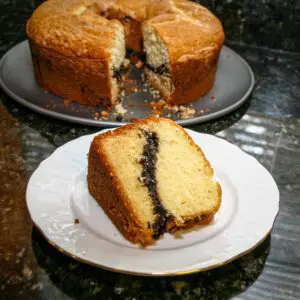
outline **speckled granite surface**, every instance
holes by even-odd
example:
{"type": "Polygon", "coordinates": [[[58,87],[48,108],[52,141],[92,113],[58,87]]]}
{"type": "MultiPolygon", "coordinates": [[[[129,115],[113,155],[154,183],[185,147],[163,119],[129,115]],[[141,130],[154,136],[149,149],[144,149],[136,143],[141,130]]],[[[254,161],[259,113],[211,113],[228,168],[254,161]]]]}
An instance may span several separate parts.
{"type": "MultiPolygon", "coordinates": [[[[95,132],[97,129],[62,122],[38,115],[17,104],[0,90],[0,224],[1,228],[0,249],[0,299],[151,299],[300,299],[300,201],[300,146],[300,53],[291,53],[241,45],[235,42],[228,42],[230,46],[246,58],[255,72],[257,84],[251,100],[238,110],[224,118],[210,122],[189,127],[196,131],[216,134],[237,145],[250,154],[256,157],[273,175],[279,187],[281,196],[280,209],[272,233],[258,248],[247,255],[223,267],[210,271],[183,277],[157,278],[146,278],[117,274],[85,265],[65,256],[49,245],[33,227],[26,208],[25,199],[25,190],[29,177],[41,161],[46,158],[58,147],[68,141],[83,135],[95,132]]],[[[36,1],[9,1],[5,0],[0,3],[0,50],[2,54],[14,44],[24,38],[22,28],[36,1]]],[[[288,9],[294,5],[296,14],[298,1],[266,1],[257,2],[272,3],[276,6],[291,2],[288,9]]],[[[233,8],[242,1],[223,1],[231,4],[233,8]]],[[[210,5],[217,7],[222,1],[211,1],[210,5]]],[[[247,1],[248,6],[255,1],[247,1]]],[[[297,38],[293,43],[298,43],[297,38]]]]}
{"type": "Polygon", "coordinates": [[[228,39],[243,43],[273,48],[282,49],[290,51],[300,51],[300,41],[299,37],[300,27],[300,0],[211,0],[196,0],[209,8],[223,21],[226,34],[228,39]]]}
{"type": "Polygon", "coordinates": [[[280,212],[277,218],[271,236],[253,252],[223,267],[211,271],[183,277],[159,278],[144,278],[118,274],[98,269],[85,265],[63,255],[46,242],[32,225],[25,207],[25,189],[29,176],[42,160],[51,154],[55,148],[70,140],[87,133],[95,132],[96,128],[88,128],[60,122],[37,115],[20,106],[1,94],[1,172],[0,176],[1,200],[1,221],[2,235],[0,243],[0,263],[1,267],[0,290],[1,299],[219,299],[227,299],[233,297],[237,299],[298,299],[300,294],[300,256],[299,247],[300,205],[298,201],[300,189],[299,131],[300,119],[296,117],[269,116],[254,111],[245,113],[247,105],[223,119],[205,124],[193,126],[194,130],[214,133],[232,142],[257,158],[273,175],[279,186],[281,194],[280,212]]]}
{"type": "MultiPolygon", "coordinates": [[[[299,36],[300,28],[300,0],[235,0],[194,0],[209,8],[221,19],[225,29],[227,40],[253,45],[286,50],[287,51],[300,52],[300,40],[299,36]]],[[[41,0],[0,0],[0,26],[3,37],[0,41],[0,53],[7,43],[14,44],[10,36],[14,34],[14,40],[22,41],[24,32],[24,23],[38,4],[44,2],[41,0]]]]}

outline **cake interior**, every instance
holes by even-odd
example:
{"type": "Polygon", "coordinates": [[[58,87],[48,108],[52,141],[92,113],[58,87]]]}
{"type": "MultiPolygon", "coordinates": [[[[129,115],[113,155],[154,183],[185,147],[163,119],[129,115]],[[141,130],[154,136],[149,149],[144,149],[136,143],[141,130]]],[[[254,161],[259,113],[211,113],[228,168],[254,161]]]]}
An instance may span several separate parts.
{"type": "Polygon", "coordinates": [[[172,216],[176,226],[180,227],[185,225],[185,223],[195,219],[201,219],[207,214],[214,212],[219,207],[219,187],[217,182],[213,180],[213,171],[199,148],[193,144],[191,146],[191,141],[180,128],[172,126],[167,122],[163,122],[158,124],[155,122],[153,130],[159,132],[159,149],[157,157],[156,172],[157,190],[164,207],[172,216]]]}
{"type": "Polygon", "coordinates": [[[164,43],[155,30],[154,27],[149,24],[145,24],[143,25],[130,17],[121,12],[111,9],[106,12],[105,17],[109,19],[118,19],[122,24],[124,32],[120,33],[117,33],[116,41],[112,50],[113,80],[113,86],[121,82],[122,77],[126,71],[122,64],[123,59],[126,57],[136,56],[145,61],[147,78],[153,86],[161,92],[163,97],[168,98],[172,92],[172,84],[170,75],[169,58],[168,51],[164,43]],[[142,47],[145,53],[145,59],[143,55],[142,47]]]}
{"type": "Polygon", "coordinates": [[[167,230],[175,231],[185,227],[187,223],[196,223],[217,210],[220,204],[220,192],[218,183],[213,180],[213,172],[199,148],[192,143],[183,130],[167,121],[157,122],[153,121],[147,124],[139,124],[121,132],[117,136],[111,135],[107,136],[103,142],[103,149],[108,160],[114,169],[118,170],[116,175],[135,215],[144,228],[152,229],[154,239],[156,239],[167,230]]]}
{"type": "Polygon", "coordinates": [[[116,33],[112,43],[111,52],[110,71],[112,79],[112,90],[111,88],[112,95],[112,99],[114,99],[114,102],[118,102],[117,101],[119,90],[119,84],[121,80],[125,70],[124,71],[123,63],[125,56],[126,51],[125,50],[125,35],[123,26],[121,24],[117,24],[116,29],[116,33]]]}
{"type": "Polygon", "coordinates": [[[149,24],[145,25],[143,30],[144,44],[144,49],[146,53],[146,73],[147,77],[152,85],[162,93],[163,97],[168,98],[172,91],[172,83],[170,75],[169,56],[168,51],[163,41],[159,36],[155,30],[154,27],[149,24]]]}

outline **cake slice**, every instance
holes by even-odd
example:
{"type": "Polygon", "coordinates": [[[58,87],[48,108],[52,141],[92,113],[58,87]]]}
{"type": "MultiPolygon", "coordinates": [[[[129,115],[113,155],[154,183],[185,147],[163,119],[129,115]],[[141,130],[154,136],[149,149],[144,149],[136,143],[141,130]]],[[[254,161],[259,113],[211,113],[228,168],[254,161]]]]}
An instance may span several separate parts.
{"type": "Polygon", "coordinates": [[[119,92],[119,85],[123,71],[122,64],[125,57],[125,34],[123,25],[117,20],[109,20],[99,15],[96,6],[83,3],[79,5],[80,0],[63,2],[55,1],[46,1],[35,12],[27,23],[27,30],[36,80],[45,89],[59,96],[85,104],[95,106],[100,104],[110,109],[117,104],[119,92]]]}
{"type": "Polygon", "coordinates": [[[88,158],[88,185],[90,193],[98,202],[122,234],[130,241],[144,246],[151,245],[166,231],[173,232],[202,224],[208,224],[221,204],[221,187],[213,178],[213,170],[201,150],[193,141],[181,126],[168,119],[151,117],[96,136],[91,145],[88,158]]]}
{"type": "Polygon", "coordinates": [[[209,11],[200,5],[190,1],[176,0],[172,0],[153,5],[148,13],[150,17],[143,25],[143,30],[144,48],[146,55],[146,63],[145,72],[147,80],[160,92],[165,100],[171,104],[178,105],[196,101],[209,92],[213,85],[217,68],[217,63],[222,45],[224,40],[224,35],[222,27],[218,19],[209,11]]]}

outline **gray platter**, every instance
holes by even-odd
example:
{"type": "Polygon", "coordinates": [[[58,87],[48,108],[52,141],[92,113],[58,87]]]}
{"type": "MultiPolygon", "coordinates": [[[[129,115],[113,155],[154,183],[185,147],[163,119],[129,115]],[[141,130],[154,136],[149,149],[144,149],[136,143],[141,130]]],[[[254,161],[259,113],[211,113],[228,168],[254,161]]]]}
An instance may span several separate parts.
{"type": "MultiPolygon", "coordinates": [[[[0,62],[0,85],[7,94],[18,102],[39,113],[59,119],[76,123],[102,127],[110,127],[123,125],[133,119],[145,118],[153,111],[149,103],[154,100],[149,87],[141,81],[141,75],[138,69],[132,67],[130,77],[137,80],[138,92],[125,92],[123,106],[127,111],[121,121],[116,121],[116,114],[113,110],[109,115],[106,120],[95,120],[95,114],[101,110],[101,106],[96,108],[82,105],[72,102],[67,105],[64,104],[63,99],[45,91],[35,81],[28,41],[23,41],[12,48],[3,56],[0,62]]],[[[213,89],[204,97],[195,102],[192,106],[195,110],[194,116],[184,119],[177,113],[167,111],[161,116],[167,116],[182,125],[189,125],[211,120],[222,116],[234,110],[244,103],[250,95],[254,86],[254,76],[250,67],[242,57],[228,47],[224,46],[221,52],[219,61],[217,74],[213,89]]]]}

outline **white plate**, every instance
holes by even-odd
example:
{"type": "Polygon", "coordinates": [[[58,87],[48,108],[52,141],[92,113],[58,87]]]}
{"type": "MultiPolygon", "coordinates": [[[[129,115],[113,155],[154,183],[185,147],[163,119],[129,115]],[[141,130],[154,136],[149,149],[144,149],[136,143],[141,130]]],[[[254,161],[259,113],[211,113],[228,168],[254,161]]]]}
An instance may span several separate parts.
{"type": "Polygon", "coordinates": [[[187,130],[194,140],[202,149],[215,170],[215,174],[222,187],[222,204],[212,223],[197,230],[186,233],[180,238],[176,238],[168,234],[158,241],[156,245],[143,249],[127,241],[118,231],[93,198],[89,195],[86,182],[87,156],[91,141],[96,134],[84,136],[70,142],[57,149],[51,156],[41,163],[30,179],[27,189],[27,204],[32,220],[50,243],[64,253],[86,263],[107,269],[120,272],[143,275],[174,275],[185,274],[210,269],[224,264],[250,251],[266,238],[271,229],[279,207],[279,194],[277,186],[269,172],[255,159],[225,140],[209,135],[187,130]],[[79,224],[74,223],[75,218],[79,219],[79,224]]]}

